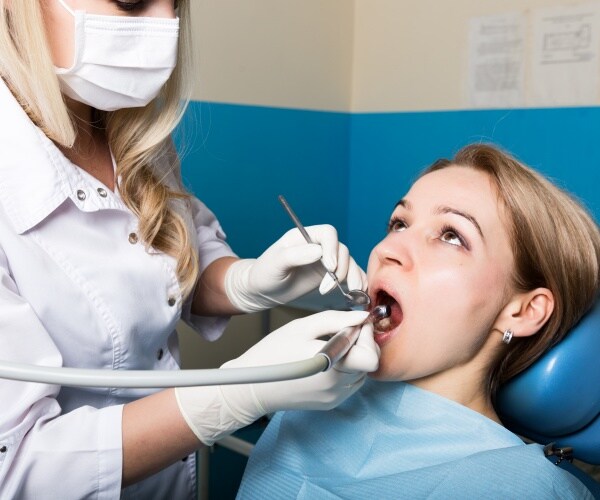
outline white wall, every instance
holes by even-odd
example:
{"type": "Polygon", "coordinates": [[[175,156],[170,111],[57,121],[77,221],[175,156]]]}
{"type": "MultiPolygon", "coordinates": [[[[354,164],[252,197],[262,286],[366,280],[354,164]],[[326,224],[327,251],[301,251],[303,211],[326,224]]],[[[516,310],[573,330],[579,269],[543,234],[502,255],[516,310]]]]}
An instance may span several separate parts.
{"type": "Polygon", "coordinates": [[[516,12],[524,14],[528,20],[526,44],[531,44],[531,12],[538,8],[586,4],[576,0],[305,0],[192,0],[196,63],[197,67],[194,100],[307,109],[364,112],[460,109],[468,108],[467,89],[469,19],[476,17],[516,12]]]}
{"type": "MultiPolygon", "coordinates": [[[[468,48],[469,20],[474,17],[520,12],[525,14],[528,22],[526,33],[531,36],[531,11],[536,8],[583,4],[576,0],[420,0],[416,1],[398,0],[357,0],[355,13],[352,111],[402,111],[425,110],[463,109],[468,107],[465,88],[468,68],[468,48]]],[[[532,42],[528,37],[527,44],[532,42]]]]}
{"type": "Polygon", "coordinates": [[[347,0],[191,0],[197,73],[194,99],[207,101],[335,111],[349,109],[351,96],[353,16],[353,1],[347,0]]]}

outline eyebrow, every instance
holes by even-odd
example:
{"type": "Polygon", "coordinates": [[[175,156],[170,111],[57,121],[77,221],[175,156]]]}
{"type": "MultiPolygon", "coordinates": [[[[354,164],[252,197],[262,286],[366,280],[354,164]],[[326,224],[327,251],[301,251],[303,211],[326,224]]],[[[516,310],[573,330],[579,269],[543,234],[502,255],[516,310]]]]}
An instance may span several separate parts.
{"type": "MultiPolygon", "coordinates": [[[[448,206],[439,206],[433,212],[435,215],[446,214],[448,213],[460,216],[464,218],[470,222],[476,229],[480,235],[482,239],[485,239],[483,233],[479,224],[476,218],[468,213],[448,206]]],[[[412,205],[409,201],[405,199],[400,199],[397,203],[395,207],[401,206],[409,211],[412,210],[412,205]]]]}
{"type": "Polygon", "coordinates": [[[396,203],[395,208],[396,208],[399,206],[401,206],[408,210],[412,210],[412,205],[409,201],[405,199],[401,199],[396,203]]]}

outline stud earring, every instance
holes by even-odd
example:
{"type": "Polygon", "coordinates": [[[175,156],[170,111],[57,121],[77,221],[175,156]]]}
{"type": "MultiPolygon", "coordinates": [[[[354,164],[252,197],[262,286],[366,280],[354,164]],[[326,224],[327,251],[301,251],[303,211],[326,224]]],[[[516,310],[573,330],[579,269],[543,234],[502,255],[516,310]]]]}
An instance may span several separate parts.
{"type": "Polygon", "coordinates": [[[513,331],[510,329],[506,329],[503,334],[502,342],[506,344],[508,344],[511,342],[513,335],[513,331]]]}

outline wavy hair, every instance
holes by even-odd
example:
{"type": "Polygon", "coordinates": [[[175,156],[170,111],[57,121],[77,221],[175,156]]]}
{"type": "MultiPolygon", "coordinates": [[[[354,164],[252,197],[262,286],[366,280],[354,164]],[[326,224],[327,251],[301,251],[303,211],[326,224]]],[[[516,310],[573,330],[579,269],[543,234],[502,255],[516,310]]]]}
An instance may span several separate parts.
{"type": "MultiPolygon", "coordinates": [[[[190,232],[179,207],[190,198],[180,182],[179,162],[171,141],[171,134],[181,119],[191,95],[188,74],[191,64],[189,53],[190,45],[189,0],[179,0],[178,5],[181,26],[177,66],[157,98],[145,107],[119,110],[114,112],[97,111],[97,117],[105,128],[109,144],[115,160],[119,191],[124,202],[139,219],[139,235],[144,244],[174,257],[177,262],[177,274],[184,296],[190,295],[198,276],[198,259],[190,232]],[[166,177],[173,173],[177,183],[168,183],[166,177]]],[[[30,118],[48,137],[60,146],[72,148],[76,140],[76,128],[62,95],[46,37],[40,0],[0,0],[0,75],[30,118]]]]}
{"type": "Polygon", "coordinates": [[[515,262],[515,267],[512,279],[514,288],[523,293],[543,286],[553,293],[555,302],[553,312],[543,327],[534,336],[514,338],[512,343],[500,352],[498,358],[489,375],[489,387],[493,396],[498,387],[528,367],[546,351],[561,340],[590,308],[598,296],[600,285],[600,231],[595,221],[581,203],[538,173],[495,146],[484,144],[476,144],[463,147],[452,160],[442,159],[434,163],[422,175],[454,165],[473,169],[486,173],[494,183],[499,198],[508,216],[508,230],[515,262]]]}

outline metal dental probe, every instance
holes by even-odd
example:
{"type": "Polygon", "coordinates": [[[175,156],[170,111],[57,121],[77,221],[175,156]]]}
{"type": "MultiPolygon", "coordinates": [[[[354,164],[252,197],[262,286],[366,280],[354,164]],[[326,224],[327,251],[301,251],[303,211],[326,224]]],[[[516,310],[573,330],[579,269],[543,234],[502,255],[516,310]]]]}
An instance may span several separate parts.
{"type": "MultiPolygon", "coordinates": [[[[327,371],[333,366],[342,358],[344,357],[357,340],[361,330],[361,325],[348,327],[341,330],[328,340],[324,347],[316,355],[321,355],[327,359],[328,365],[323,371],[327,371]]],[[[391,314],[391,308],[387,305],[379,305],[374,308],[363,323],[370,322],[374,323],[390,316],[391,314]]]]}
{"type": "MultiPolygon", "coordinates": [[[[332,279],[349,304],[354,307],[368,307],[370,304],[370,299],[366,292],[359,290],[350,290],[347,294],[342,287],[335,273],[327,269],[322,259],[320,261],[327,273],[332,279]]],[[[278,195],[278,199],[294,223],[308,243],[314,243],[303,225],[295,213],[282,195],[278,195]]]]}

